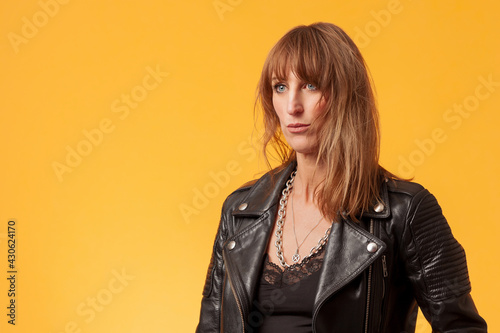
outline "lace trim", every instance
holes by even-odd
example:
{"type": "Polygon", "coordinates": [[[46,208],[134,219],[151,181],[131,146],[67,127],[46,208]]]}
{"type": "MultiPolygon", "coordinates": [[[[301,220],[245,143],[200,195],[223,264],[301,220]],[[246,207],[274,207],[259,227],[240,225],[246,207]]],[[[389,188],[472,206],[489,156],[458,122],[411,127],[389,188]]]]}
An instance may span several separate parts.
{"type": "Polygon", "coordinates": [[[269,261],[269,256],[265,255],[265,261],[262,276],[262,281],[266,283],[279,288],[292,285],[300,281],[318,271],[321,269],[324,257],[324,246],[317,253],[299,263],[291,265],[283,269],[275,263],[269,261]]]}

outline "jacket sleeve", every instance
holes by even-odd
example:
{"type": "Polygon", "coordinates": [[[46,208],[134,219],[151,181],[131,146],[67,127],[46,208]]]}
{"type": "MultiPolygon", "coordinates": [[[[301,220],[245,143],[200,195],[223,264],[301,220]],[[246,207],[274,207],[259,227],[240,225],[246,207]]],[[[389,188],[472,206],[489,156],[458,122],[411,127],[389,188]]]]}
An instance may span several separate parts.
{"type": "Polygon", "coordinates": [[[213,333],[220,332],[220,323],[222,292],[224,271],[222,255],[222,247],[227,235],[224,211],[223,209],[218,230],[216,235],[211,258],[207,273],[205,284],[203,289],[200,316],[198,325],[195,333],[213,333]]]}
{"type": "Polygon", "coordinates": [[[433,332],[457,332],[478,333],[487,332],[487,324],[478,313],[470,294],[471,287],[469,279],[465,253],[462,247],[453,236],[449,226],[435,197],[424,189],[417,193],[410,204],[407,216],[407,221],[402,241],[402,251],[406,264],[407,273],[414,290],[416,299],[424,315],[431,325],[433,332]]]}

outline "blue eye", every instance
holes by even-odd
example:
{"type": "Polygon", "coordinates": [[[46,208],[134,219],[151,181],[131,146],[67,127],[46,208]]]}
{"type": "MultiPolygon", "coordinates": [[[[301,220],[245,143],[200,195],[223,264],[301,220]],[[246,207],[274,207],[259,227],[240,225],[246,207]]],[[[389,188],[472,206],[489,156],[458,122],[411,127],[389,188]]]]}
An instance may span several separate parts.
{"type": "Polygon", "coordinates": [[[309,90],[317,90],[316,86],[313,86],[315,85],[309,83],[309,84],[306,85],[306,88],[309,90]]]}
{"type": "Polygon", "coordinates": [[[274,86],[274,90],[278,93],[281,93],[285,91],[286,87],[285,85],[281,84],[277,84],[274,86]]]}

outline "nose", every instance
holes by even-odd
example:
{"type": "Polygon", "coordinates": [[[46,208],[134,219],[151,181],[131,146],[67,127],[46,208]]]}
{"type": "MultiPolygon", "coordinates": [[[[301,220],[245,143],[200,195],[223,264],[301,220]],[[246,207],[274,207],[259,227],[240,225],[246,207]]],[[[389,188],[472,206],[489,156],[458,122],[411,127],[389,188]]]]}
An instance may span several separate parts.
{"type": "Polygon", "coordinates": [[[288,114],[293,115],[298,113],[303,112],[303,106],[300,91],[290,89],[288,96],[288,100],[287,109],[288,114]]]}

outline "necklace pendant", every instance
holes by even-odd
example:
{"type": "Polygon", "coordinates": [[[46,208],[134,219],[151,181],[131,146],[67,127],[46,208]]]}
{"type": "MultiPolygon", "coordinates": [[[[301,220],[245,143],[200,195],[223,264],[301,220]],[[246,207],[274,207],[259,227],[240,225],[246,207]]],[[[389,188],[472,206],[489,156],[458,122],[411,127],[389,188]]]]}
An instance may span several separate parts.
{"type": "Polygon", "coordinates": [[[293,264],[294,263],[298,263],[300,260],[300,256],[298,252],[298,250],[292,257],[293,264]]]}

